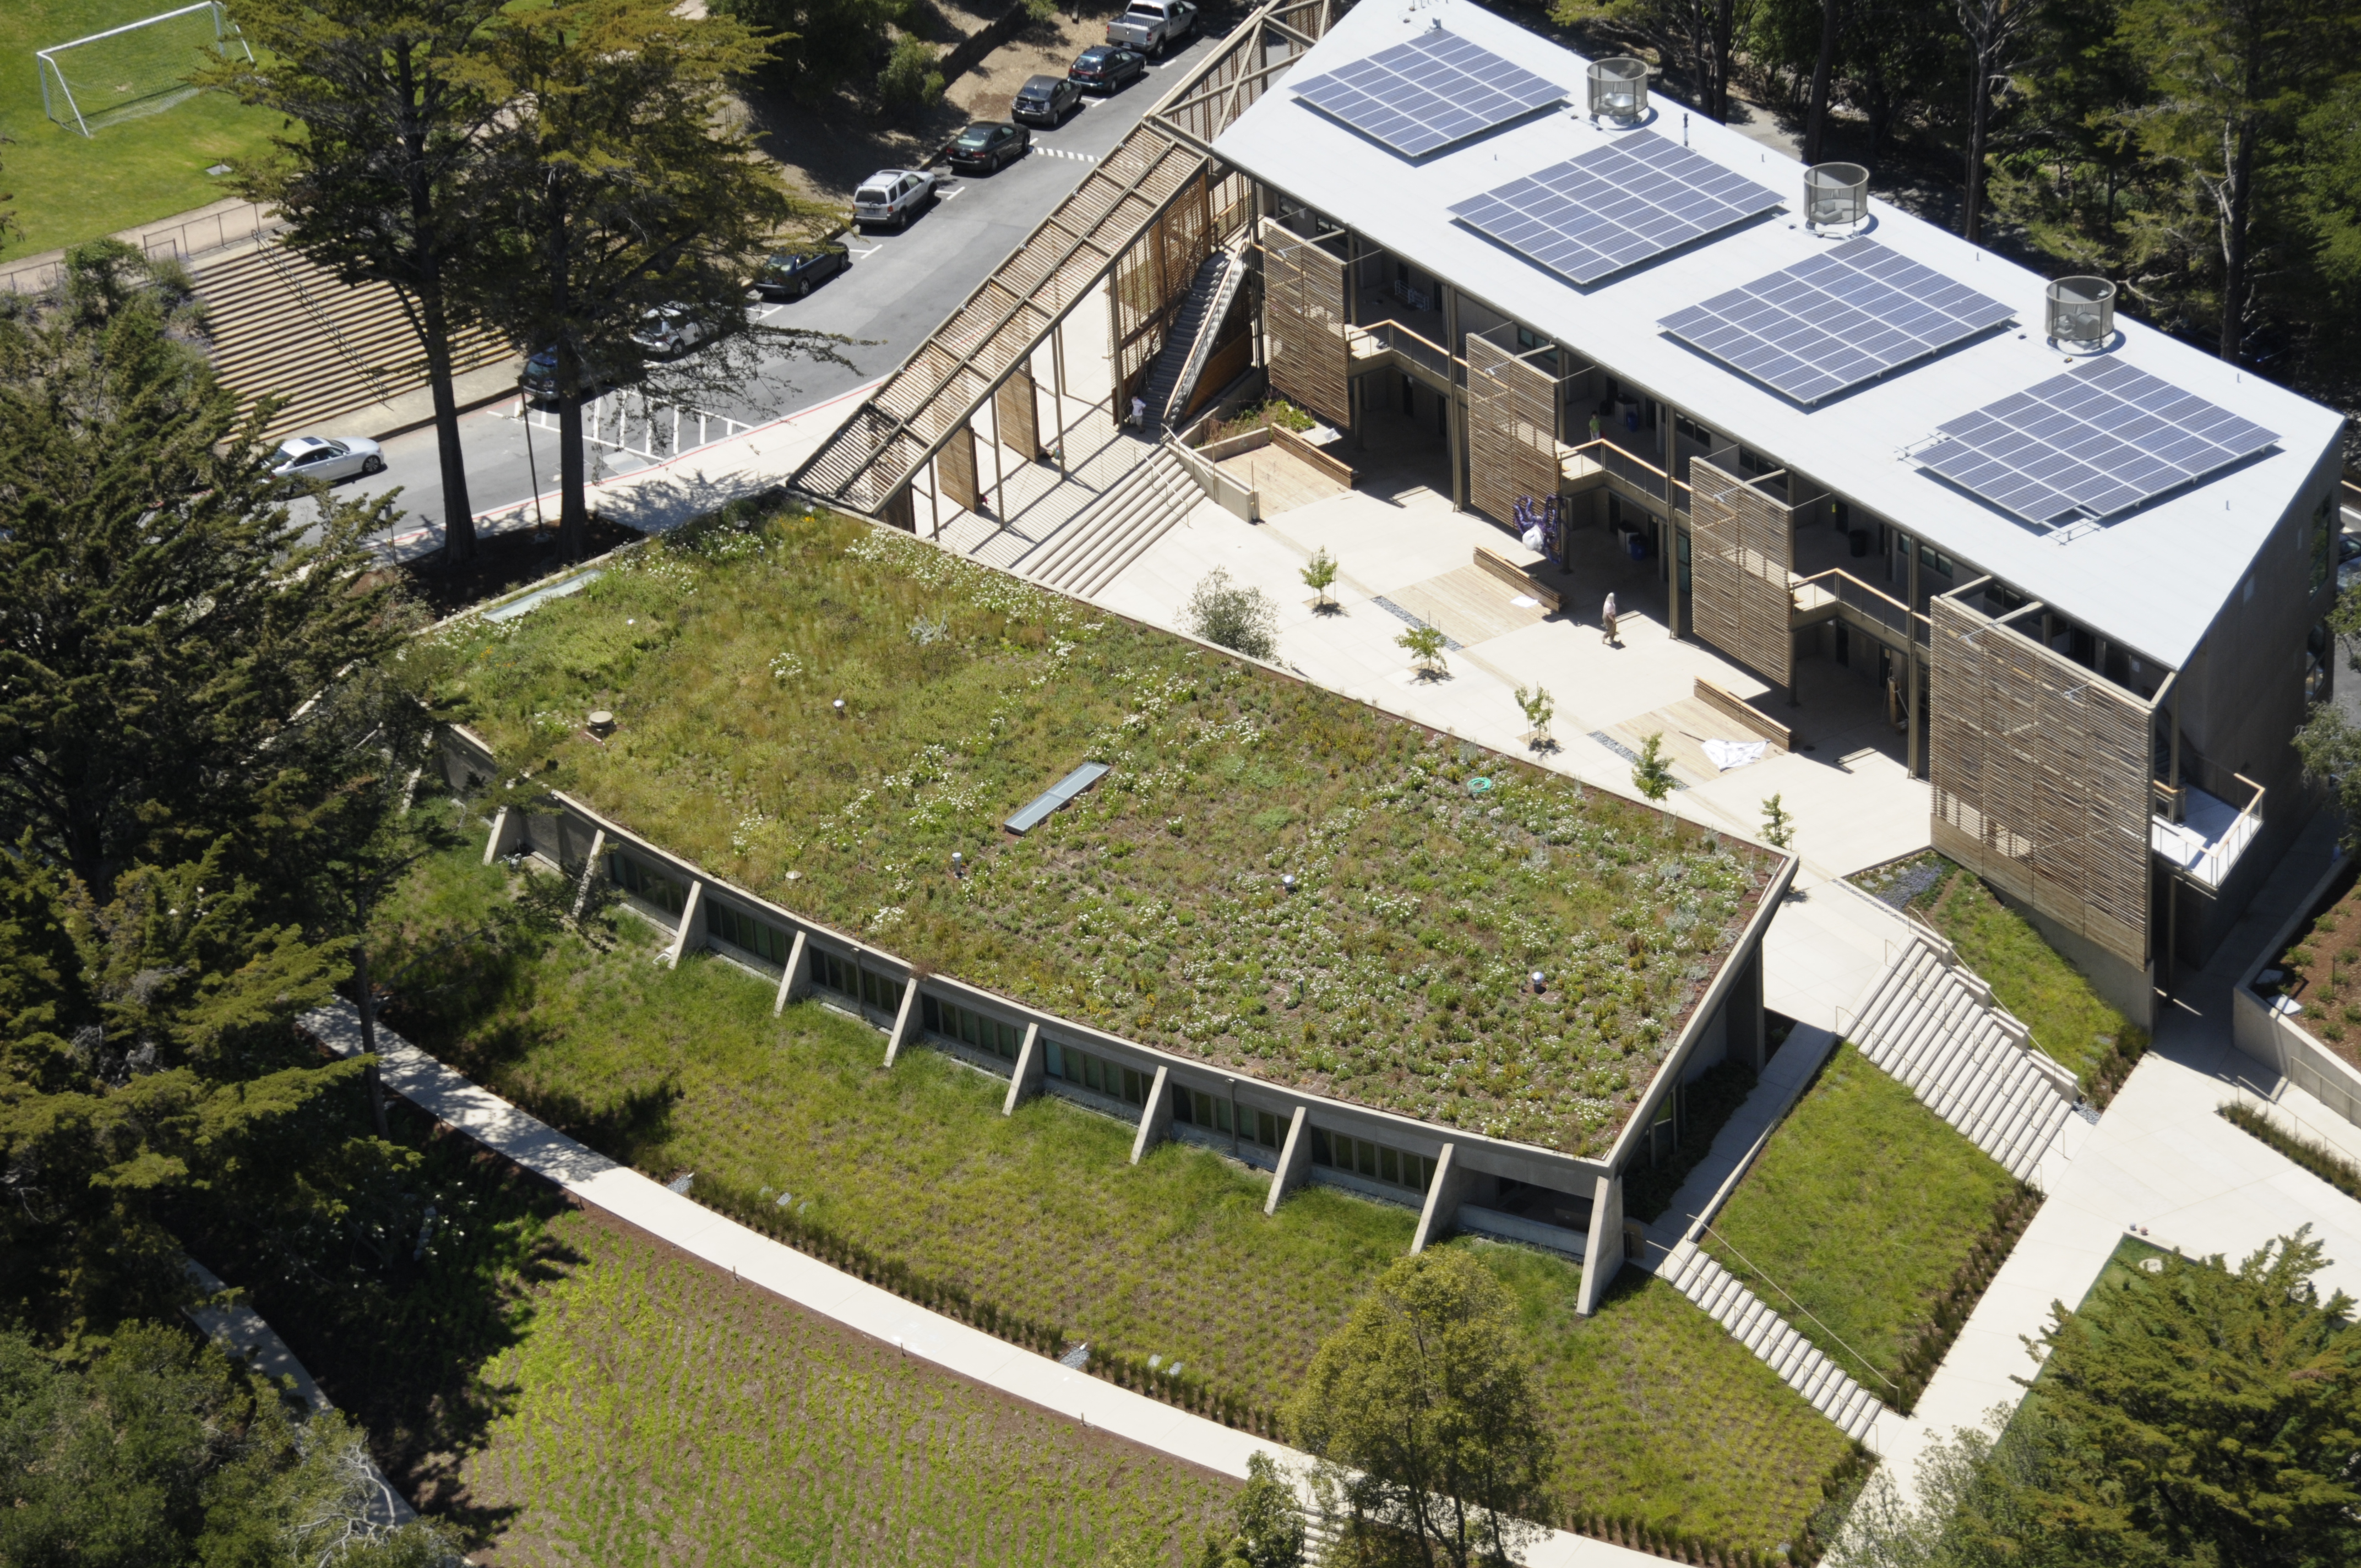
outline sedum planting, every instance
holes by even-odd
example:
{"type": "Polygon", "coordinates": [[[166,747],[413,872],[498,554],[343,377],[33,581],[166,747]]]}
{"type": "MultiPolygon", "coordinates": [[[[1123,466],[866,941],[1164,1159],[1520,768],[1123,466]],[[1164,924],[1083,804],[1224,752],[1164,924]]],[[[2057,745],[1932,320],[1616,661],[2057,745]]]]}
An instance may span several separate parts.
{"type": "Polygon", "coordinates": [[[1141,1042],[1352,1102],[1580,1154],[1603,1152],[1752,913],[1777,862],[1769,855],[1156,630],[1131,623],[900,535],[822,512],[730,513],[624,555],[588,589],[505,623],[457,622],[412,650],[406,662],[444,714],[477,728],[502,757],[718,875],[923,965],[1141,1042]],[[1088,759],[1113,768],[1094,789],[1020,839],[999,825],[1030,798],[1088,759]],[[578,728],[589,708],[620,719],[603,744],[578,728]]]}

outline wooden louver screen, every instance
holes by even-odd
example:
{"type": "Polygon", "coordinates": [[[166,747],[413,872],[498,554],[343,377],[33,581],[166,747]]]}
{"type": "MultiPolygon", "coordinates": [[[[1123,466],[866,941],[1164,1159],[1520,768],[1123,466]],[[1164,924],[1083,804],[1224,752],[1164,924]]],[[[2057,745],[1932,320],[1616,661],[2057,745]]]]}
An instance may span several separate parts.
{"type": "Polygon", "coordinates": [[[1350,424],[1344,261],[1267,218],[1261,227],[1268,379],[1272,389],[1342,428],[1350,424]]]}
{"type": "Polygon", "coordinates": [[[1031,463],[1043,455],[1038,428],[1036,386],[1030,375],[1020,368],[995,393],[994,410],[995,430],[1000,445],[1014,452],[1021,461],[1031,463]]]}
{"type": "Polygon", "coordinates": [[[1469,403],[1468,446],[1470,499],[1477,509],[1503,524],[1514,521],[1517,500],[1527,496],[1538,499],[1557,493],[1560,472],[1556,451],[1554,384],[1552,376],[1480,334],[1466,338],[1469,403]]]}
{"type": "Polygon", "coordinates": [[[1792,684],[1793,641],[1791,619],[1792,512],[1785,505],[1699,457],[1690,463],[1693,510],[1692,614],[1695,634],[1774,685],[1792,684]]]}
{"type": "Polygon", "coordinates": [[[1934,797],[1934,846],[1997,887],[2140,969],[2148,964],[2150,736],[2153,718],[2149,706],[2095,674],[1950,598],[1932,602],[1929,773],[1934,797]]]}
{"type": "Polygon", "coordinates": [[[981,512],[976,446],[972,427],[961,426],[943,447],[936,459],[936,476],[939,495],[972,512],[981,512]]]}

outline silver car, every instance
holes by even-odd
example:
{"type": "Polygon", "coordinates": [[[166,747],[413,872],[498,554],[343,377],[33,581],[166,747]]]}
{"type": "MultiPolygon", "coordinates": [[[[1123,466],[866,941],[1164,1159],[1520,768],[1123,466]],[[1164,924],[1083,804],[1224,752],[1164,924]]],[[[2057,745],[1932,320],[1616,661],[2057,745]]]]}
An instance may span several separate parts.
{"type": "Polygon", "coordinates": [[[382,472],[386,466],[378,442],[356,437],[332,439],[315,436],[298,436],[283,443],[273,456],[270,473],[275,477],[294,477],[332,482],[382,472]]]}
{"type": "Polygon", "coordinates": [[[680,305],[667,304],[643,311],[640,327],[631,334],[631,341],[645,352],[667,358],[684,356],[714,335],[712,325],[680,305]]]}
{"type": "Polygon", "coordinates": [[[884,170],[867,177],[856,190],[853,202],[853,215],[856,225],[890,225],[897,229],[906,226],[911,216],[922,210],[934,194],[935,176],[927,170],[884,170]]]}

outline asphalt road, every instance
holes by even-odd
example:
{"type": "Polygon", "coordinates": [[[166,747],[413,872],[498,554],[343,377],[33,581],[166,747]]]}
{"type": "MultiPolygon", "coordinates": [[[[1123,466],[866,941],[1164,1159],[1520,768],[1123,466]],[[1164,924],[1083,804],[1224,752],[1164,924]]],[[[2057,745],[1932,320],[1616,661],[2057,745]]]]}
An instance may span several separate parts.
{"type": "MultiPolygon", "coordinates": [[[[844,366],[776,356],[730,398],[708,400],[708,411],[752,425],[841,396],[875,380],[900,365],[1162,96],[1175,74],[1213,49],[1215,39],[1202,37],[1111,98],[1085,97],[1083,108],[1054,130],[1035,129],[1032,154],[992,176],[949,178],[936,204],[900,233],[849,234],[854,265],[799,302],[750,306],[750,315],[771,324],[840,335],[844,366]]],[[[556,444],[554,429],[527,427],[508,400],[461,417],[472,508],[479,515],[554,489],[556,444]]],[[[443,511],[434,432],[429,427],[384,443],[385,472],[339,486],[338,495],[399,494],[402,516],[386,535],[405,554],[434,546],[443,511]]],[[[644,460],[594,450],[593,476],[630,471],[644,460]]]]}

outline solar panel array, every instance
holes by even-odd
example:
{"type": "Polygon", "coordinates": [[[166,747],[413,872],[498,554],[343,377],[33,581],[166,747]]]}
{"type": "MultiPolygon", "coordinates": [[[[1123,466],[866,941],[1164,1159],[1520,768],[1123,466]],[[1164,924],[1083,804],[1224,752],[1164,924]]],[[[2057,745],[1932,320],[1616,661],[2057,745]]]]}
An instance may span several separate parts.
{"type": "Polygon", "coordinates": [[[1804,404],[1811,404],[1951,345],[2013,317],[2012,309],[1869,239],[1859,239],[1662,319],[1666,332],[1804,404]]]}
{"type": "Polygon", "coordinates": [[[2268,447],[2278,435],[2115,358],[2093,361],[1939,426],[1937,444],[1913,455],[1915,461],[2008,512],[2044,528],[2114,515],[2268,447]]]}
{"type": "Polygon", "coordinates": [[[1780,195],[1650,131],[1641,131],[1455,204],[1448,211],[1477,232],[1577,283],[1588,284],[1782,203],[1780,195]]]}
{"type": "Polygon", "coordinates": [[[1566,90],[1444,29],[1435,28],[1411,40],[1290,87],[1295,96],[1409,158],[1418,158],[1565,98],[1566,90]]]}

